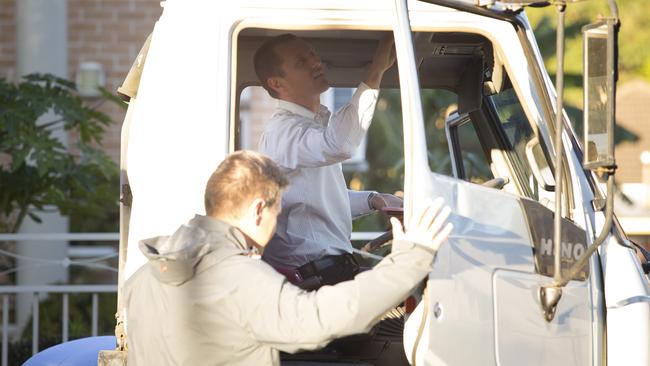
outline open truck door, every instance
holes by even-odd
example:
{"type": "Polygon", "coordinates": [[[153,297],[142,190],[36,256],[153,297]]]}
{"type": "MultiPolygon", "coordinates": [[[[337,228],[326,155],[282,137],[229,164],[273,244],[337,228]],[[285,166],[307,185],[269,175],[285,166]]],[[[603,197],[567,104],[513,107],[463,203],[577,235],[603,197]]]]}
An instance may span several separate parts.
{"type": "MultiPolygon", "coordinates": [[[[605,215],[604,199],[592,176],[582,170],[580,149],[565,114],[554,112],[562,109],[561,96],[555,106],[549,97],[554,95],[548,74],[531,60],[540,58],[527,21],[516,14],[502,17],[478,7],[473,12],[465,1],[426,1],[468,11],[486,16],[481,25],[492,43],[494,59],[491,70],[481,68],[478,78],[469,76],[461,79],[478,88],[478,95],[469,92],[459,96],[459,111],[447,118],[446,129],[455,179],[431,172],[419,93],[418,63],[413,48],[412,27],[405,1],[396,1],[397,23],[395,33],[398,55],[412,55],[399,63],[402,95],[406,171],[405,186],[405,219],[409,221],[412,211],[434,197],[443,197],[452,210],[454,229],[447,246],[442,247],[427,282],[422,301],[407,322],[405,332],[405,351],[411,363],[433,365],[475,364],[519,365],[524,364],[552,365],[617,364],[625,360],[641,366],[649,361],[647,347],[637,342],[648,340],[648,285],[617,227],[610,237],[611,209],[605,215]],[[616,340],[608,341],[605,335],[607,315],[620,309],[617,304],[639,305],[609,319],[609,325],[616,333],[616,340]],[[627,345],[622,344],[621,325],[633,323],[634,316],[641,325],[630,330],[634,337],[627,345]],[[621,291],[603,276],[603,268],[611,258],[611,278],[626,282],[626,290],[621,291]],[[594,252],[605,238],[610,243],[601,249],[603,258],[594,252]]],[[[609,80],[599,82],[602,94],[613,93],[614,84],[609,80]]],[[[614,158],[606,156],[599,161],[610,169],[614,158]]],[[[613,150],[597,146],[601,156],[613,150]]],[[[473,64],[468,64],[466,72],[471,73],[473,64]]]]}
{"type": "MultiPolygon", "coordinates": [[[[602,314],[594,313],[595,301],[590,295],[590,280],[600,281],[599,274],[583,273],[580,279],[572,282],[565,288],[565,300],[558,306],[553,322],[547,322],[541,310],[537,293],[553,274],[553,211],[534,199],[431,172],[428,160],[415,57],[399,59],[404,124],[406,173],[405,182],[405,215],[408,222],[413,211],[434,197],[442,197],[451,208],[454,230],[448,244],[441,249],[427,283],[422,302],[407,324],[405,334],[405,348],[411,362],[417,364],[486,364],[517,365],[522,363],[522,357],[539,360],[541,364],[588,365],[602,342],[592,345],[592,335],[599,334],[593,327],[602,326],[602,314]]],[[[462,174],[469,170],[463,157],[471,163],[473,150],[463,151],[466,145],[476,145],[475,137],[458,131],[466,124],[475,131],[480,147],[474,157],[480,157],[485,149],[489,126],[503,128],[504,123],[531,123],[533,127],[512,126],[530,133],[534,127],[534,119],[529,122],[520,104],[514,101],[508,109],[513,120],[501,122],[494,98],[503,103],[518,98],[517,92],[534,94],[535,87],[530,84],[530,78],[514,79],[517,67],[522,66],[525,54],[513,55],[512,49],[502,61],[510,76],[510,91],[502,90],[491,97],[482,97],[482,59],[479,70],[473,71],[470,63],[466,71],[477,73],[463,78],[464,82],[473,82],[478,94],[459,100],[459,109],[464,109],[463,120],[451,125],[448,136],[456,136],[449,141],[454,172],[458,178],[470,178],[462,174]]],[[[520,181],[516,169],[495,156],[508,154],[498,150],[495,143],[493,154],[481,161],[491,160],[486,169],[496,174],[487,178],[503,180],[500,184],[523,185],[530,191],[529,181],[520,181]]],[[[398,55],[414,55],[406,2],[396,1],[397,17],[395,36],[398,55]]],[[[486,20],[485,28],[492,31],[495,58],[506,54],[502,47],[510,42],[518,42],[514,27],[505,22],[486,20]]],[[[568,246],[565,252],[567,264],[586,249],[586,230],[567,221],[562,235],[568,246]]]]}

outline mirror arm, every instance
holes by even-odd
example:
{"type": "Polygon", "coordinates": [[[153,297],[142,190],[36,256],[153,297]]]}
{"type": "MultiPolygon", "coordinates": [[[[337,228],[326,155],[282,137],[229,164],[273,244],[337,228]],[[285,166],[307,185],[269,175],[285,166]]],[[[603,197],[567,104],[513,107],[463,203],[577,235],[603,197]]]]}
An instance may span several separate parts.
{"type": "Polygon", "coordinates": [[[632,242],[631,242],[634,250],[640,252],[643,257],[642,268],[645,274],[649,274],[650,272],[650,251],[647,250],[643,247],[636,243],[632,242]]]}
{"type": "Polygon", "coordinates": [[[619,23],[618,8],[616,1],[617,0],[608,0],[609,7],[612,14],[612,17],[616,19],[617,24],[619,23]]]}
{"type": "Polygon", "coordinates": [[[556,36],[556,50],[557,56],[556,79],[556,109],[554,149],[555,153],[555,202],[553,243],[554,247],[554,282],[549,285],[545,285],[540,288],[538,292],[539,301],[543,311],[545,320],[549,322],[553,320],[558,303],[562,295],[562,287],[555,284],[561,281],[561,243],[562,211],[562,175],[563,147],[562,134],[564,129],[563,118],[563,102],[564,76],[563,72],[564,56],[564,37],[566,4],[562,1],[557,3],[558,25],[556,36]]]}
{"type": "Polygon", "coordinates": [[[605,209],[605,222],[599,235],[592,244],[569,270],[565,276],[562,276],[560,280],[555,282],[553,285],[563,287],[584,267],[589,258],[605,240],[610,233],[613,224],[614,212],[613,208],[614,198],[614,174],[609,174],[607,180],[607,201],[605,209]]]}
{"type": "Polygon", "coordinates": [[[562,288],[584,267],[591,256],[605,240],[609,236],[613,224],[614,212],[613,208],[614,198],[614,175],[613,171],[607,176],[607,201],[605,209],[605,222],[598,236],[591,245],[582,255],[573,266],[569,268],[566,275],[560,276],[552,283],[541,287],[538,294],[541,306],[544,312],[545,319],[549,322],[552,320],[555,314],[557,304],[561,298],[562,292],[562,288]]]}

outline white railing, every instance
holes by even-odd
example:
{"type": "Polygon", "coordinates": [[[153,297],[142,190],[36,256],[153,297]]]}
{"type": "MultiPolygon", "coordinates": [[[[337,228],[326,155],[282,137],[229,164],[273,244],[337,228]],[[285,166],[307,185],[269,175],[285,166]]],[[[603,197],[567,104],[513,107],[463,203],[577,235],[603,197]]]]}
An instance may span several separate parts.
{"type": "Polygon", "coordinates": [[[92,336],[98,336],[99,293],[117,293],[117,285],[43,285],[41,286],[0,286],[0,296],[2,296],[2,357],[1,366],[8,366],[8,357],[9,305],[9,299],[10,295],[16,295],[22,293],[31,293],[33,298],[32,303],[32,354],[36,354],[39,349],[39,296],[42,294],[51,294],[58,293],[63,295],[62,317],[61,321],[62,327],[62,342],[68,341],[69,333],[69,294],[75,294],[90,293],[92,297],[92,311],[91,332],[92,336]]]}
{"type": "MultiPolygon", "coordinates": [[[[1,272],[0,274],[7,274],[21,270],[28,270],[48,266],[62,266],[66,268],[74,266],[117,272],[116,268],[101,262],[117,257],[118,253],[117,243],[119,239],[119,233],[22,233],[18,234],[0,234],[0,242],[15,242],[17,246],[26,241],[41,242],[43,246],[49,241],[63,241],[72,242],[77,241],[114,242],[115,244],[104,246],[69,246],[66,257],[62,259],[36,258],[21,255],[5,250],[0,249],[0,255],[22,260],[31,264],[18,268],[14,267],[1,272]]],[[[117,293],[117,284],[99,285],[22,285],[0,286],[0,295],[2,299],[2,353],[1,366],[8,366],[9,328],[10,297],[16,298],[21,294],[32,294],[32,354],[36,354],[39,350],[40,296],[47,294],[62,294],[62,312],[61,316],[62,342],[69,341],[69,296],[77,294],[90,294],[92,314],[91,323],[91,331],[92,337],[98,335],[99,311],[99,293],[117,293]]],[[[105,309],[114,313],[116,309],[105,309]]]]}
{"type": "MultiPolygon", "coordinates": [[[[92,336],[96,336],[98,331],[98,317],[99,311],[98,294],[103,293],[117,293],[117,285],[23,285],[19,286],[0,286],[0,296],[2,296],[2,355],[1,366],[6,366],[8,362],[9,324],[9,300],[11,295],[15,297],[19,294],[32,294],[32,354],[36,354],[39,349],[39,296],[43,294],[61,294],[63,303],[62,318],[62,342],[68,341],[69,335],[69,296],[73,294],[90,293],[92,297],[92,321],[91,330],[92,336]]],[[[41,267],[47,265],[68,267],[73,265],[116,272],[117,268],[97,263],[117,256],[117,247],[114,251],[104,247],[86,247],[70,246],[67,257],[62,260],[58,259],[28,258],[0,249],[0,255],[6,255],[16,259],[20,258],[33,261],[35,267],[41,267]],[[84,259],[71,260],[70,257],[84,257],[84,259]]],[[[49,241],[109,241],[118,242],[120,233],[22,233],[20,234],[0,234],[0,242],[49,241]]],[[[353,232],[351,241],[368,241],[380,236],[383,232],[353,232]]],[[[14,273],[18,269],[14,268],[0,274],[14,273]]]]}
{"type": "MultiPolygon", "coordinates": [[[[98,262],[117,257],[118,253],[117,248],[113,250],[105,247],[86,247],[70,246],[68,249],[68,255],[62,259],[55,259],[35,258],[26,256],[22,256],[15,253],[0,249],[0,255],[6,256],[15,259],[21,259],[27,262],[32,262],[32,267],[57,266],[62,266],[65,268],[72,266],[78,266],[90,268],[107,270],[113,272],[118,272],[117,268],[97,263],[98,262]],[[84,259],[71,260],[71,256],[80,257],[84,257],[84,259]]],[[[14,242],[18,243],[28,241],[36,242],[40,243],[50,241],[66,241],[70,242],[79,241],[106,241],[118,243],[119,237],[119,233],[21,233],[17,234],[0,234],[0,242],[14,242]]],[[[25,266],[20,268],[16,267],[0,272],[0,275],[4,275],[21,270],[27,269],[31,266],[25,266]]]]}
{"type": "Polygon", "coordinates": [[[351,240],[354,241],[359,241],[363,240],[364,241],[368,241],[376,238],[383,234],[385,232],[353,232],[351,236],[351,240]]]}
{"type": "Polygon", "coordinates": [[[5,241],[80,241],[119,241],[119,233],[19,233],[17,234],[0,234],[0,242],[5,241]]]}

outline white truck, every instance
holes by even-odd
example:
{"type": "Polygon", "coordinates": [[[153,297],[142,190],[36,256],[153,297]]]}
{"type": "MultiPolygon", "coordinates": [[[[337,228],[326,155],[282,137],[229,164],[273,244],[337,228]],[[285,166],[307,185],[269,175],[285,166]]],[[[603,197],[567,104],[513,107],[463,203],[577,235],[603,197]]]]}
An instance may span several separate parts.
{"type": "MultiPolygon", "coordinates": [[[[453,234],[440,253],[421,293],[414,294],[420,301],[404,326],[403,350],[412,365],[650,365],[650,285],[637,256],[612,212],[614,98],[616,75],[616,5],[610,1],[614,17],[585,28],[585,143],[580,142],[562,108],[562,72],[558,71],[558,95],[545,69],[535,38],[524,10],[525,5],[546,5],[539,1],[445,0],[300,1],[296,0],[222,2],[202,0],[166,0],[163,13],[132,69],[134,77],[121,91],[129,97],[129,107],[122,131],[122,204],[119,288],[145,262],[136,244],[143,238],[169,234],[182,223],[203,210],[203,190],[208,177],[224,156],[245,146],[244,139],[251,127],[242,121],[243,90],[259,84],[252,66],[253,53],[264,40],[283,33],[293,33],[311,42],[327,65],[327,77],[333,88],[351,88],[360,81],[379,39],[389,31],[394,34],[398,65],[385,74],[381,91],[399,93],[402,119],[393,122],[402,129],[404,217],[407,222],[413,209],[430,197],[441,196],[452,209],[453,234]],[[455,103],[442,118],[451,167],[449,175],[435,171],[437,155],[431,153],[440,139],[431,139],[432,111],[423,110],[422,97],[441,90],[452,94],[455,103]]],[[[118,301],[117,351],[100,353],[100,364],[117,364],[126,351],[125,307],[118,301]]],[[[562,42],[564,2],[557,2],[560,25],[558,37],[562,42]]],[[[562,61],[563,43],[559,41],[558,58],[562,61]]]]}

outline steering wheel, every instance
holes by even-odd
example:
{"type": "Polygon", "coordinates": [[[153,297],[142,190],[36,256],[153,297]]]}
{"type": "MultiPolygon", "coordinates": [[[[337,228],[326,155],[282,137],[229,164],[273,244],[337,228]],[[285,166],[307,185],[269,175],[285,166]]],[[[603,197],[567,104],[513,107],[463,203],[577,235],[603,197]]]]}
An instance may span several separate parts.
{"type": "Polygon", "coordinates": [[[393,235],[392,230],[390,230],[383,233],[374,239],[373,239],[365,244],[360,250],[362,251],[371,252],[375,250],[393,239],[393,235]]]}
{"type": "MultiPolygon", "coordinates": [[[[371,252],[379,248],[389,242],[393,239],[392,229],[383,233],[374,239],[366,243],[360,250],[367,252],[371,252]]],[[[383,214],[389,218],[391,217],[395,217],[403,223],[403,207],[385,207],[381,209],[382,214],[383,214]]]]}
{"type": "Polygon", "coordinates": [[[503,188],[504,186],[510,182],[510,179],[506,176],[502,177],[498,177],[482,183],[483,186],[490,188],[494,188],[499,190],[503,188]]]}

